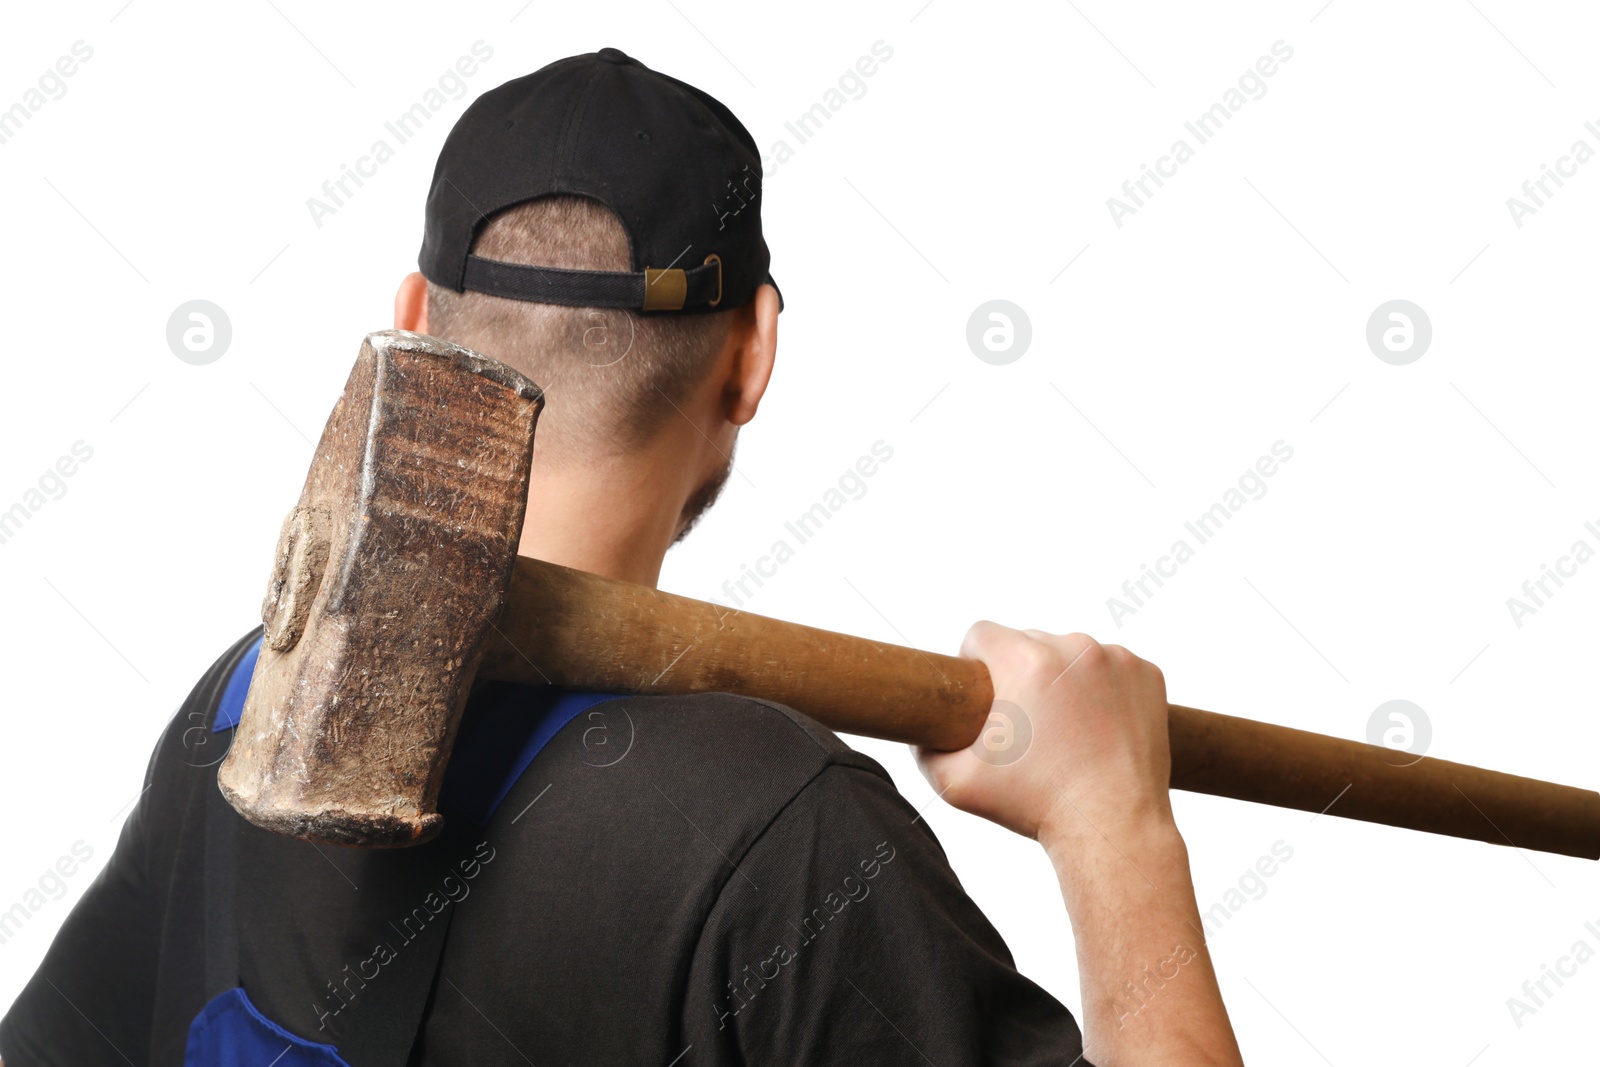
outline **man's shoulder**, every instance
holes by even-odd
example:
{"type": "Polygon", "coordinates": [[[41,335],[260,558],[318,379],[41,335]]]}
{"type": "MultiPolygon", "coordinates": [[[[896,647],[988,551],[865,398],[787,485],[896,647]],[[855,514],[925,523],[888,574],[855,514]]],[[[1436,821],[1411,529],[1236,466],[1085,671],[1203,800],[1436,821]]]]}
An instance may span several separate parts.
{"type": "Polygon", "coordinates": [[[831,769],[848,770],[870,777],[878,787],[893,792],[892,779],[876,761],[852,748],[830,729],[788,706],[767,700],[720,692],[664,696],[617,696],[581,713],[558,734],[525,775],[536,789],[555,781],[608,805],[631,793],[654,794],[678,806],[686,817],[701,812],[714,822],[737,821],[746,832],[763,826],[796,796],[831,769]]]}
{"type": "MultiPolygon", "coordinates": [[[[621,696],[589,706],[560,729],[516,781],[478,837],[481,872],[471,885],[472,903],[455,913],[444,967],[468,972],[490,966],[516,980],[471,991],[475,1005],[520,1044],[589,1048],[636,1060],[642,1046],[668,1061],[682,1049],[654,1045],[678,1029],[687,973],[707,921],[729,883],[745,884],[754,852],[815,794],[841,777],[870,779],[869,790],[892,795],[893,787],[883,769],[821,726],[783,705],[722,693],[675,696],[621,696]],[[561,1010],[529,1014],[526,1004],[561,1004],[561,1010]],[[612,1005],[631,1005],[626,1023],[619,1022],[612,1005]]],[[[839,823],[810,825],[818,841],[791,840],[786,849],[797,858],[850,828],[839,823]]]]}
{"type": "Polygon", "coordinates": [[[775,764],[818,771],[837,762],[883,773],[876,762],[853,749],[832,730],[799,711],[775,701],[725,692],[711,692],[665,696],[621,696],[610,702],[617,712],[633,717],[640,725],[639,736],[648,736],[665,747],[676,747],[684,757],[723,765],[727,771],[736,774],[755,760],[765,757],[775,764]]]}
{"type": "MultiPolygon", "coordinates": [[[[628,880],[645,912],[667,901],[697,900],[701,918],[747,855],[787,811],[819,792],[838,794],[840,802],[876,808],[904,805],[887,773],[875,760],[854,750],[824,726],[784,705],[723,692],[667,696],[620,696],[592,706],[566,724],[526,768],[482,831],[488,843],[504,842],[505,868],[528,867],[516,883],[548,882],[552,870],[579,870],[593,863],[599,848],[612,875],[628,880]]],[[[845,827],[816,827],[824,837],[845,827]]]]}
{"type": "MultiPolygon", "coordinates": [[[[576,793],[616,796],[643,789],[664,796],[681,786],[682,802],[696,809],[713,807],[738,815],[744,823],[763,823],[829,768],[849,769],[871,777],[873,786],[894,793],[893,781],[879,763],[854,749],[830,729],[801,712],[775,701],[723,692],[672,695],[619,695],[589,707],[556,733],[540,751],[504,804],[508,805],[532,783],[536,792],[556,779],[576,793]]],[[[259,626],[231,642],[200,677],[167,726],[152,756],[148,782],[212,778],[228,747],[247,692],[261,633],[259,626]]]]}

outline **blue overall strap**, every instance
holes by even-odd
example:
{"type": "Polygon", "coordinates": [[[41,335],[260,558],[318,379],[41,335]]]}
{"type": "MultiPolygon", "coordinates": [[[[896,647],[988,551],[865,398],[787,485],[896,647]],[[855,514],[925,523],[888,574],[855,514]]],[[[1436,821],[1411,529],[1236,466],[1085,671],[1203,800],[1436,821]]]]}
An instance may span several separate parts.
{"type": "MultiPolygon", "coordinates": [[[[564,726],[596,705],[619,697],[615,694],[499,682],[474,697],[474,704],[483,703],[481,713],[469,714],[454,747],[441,792],[441,806],[449,809],[447,813],[467,820],[484,827],[538,754],[564,726]]],[[[262,645],[259,636],[239,659],[223,692],[212,727],[214,733],[237,727],[262,645]]]]}
{"type": "MultiPolygon", "coordinates": [[[[235,900],[237,840],[242,822],[217,789],[210,789],[207,794],[204,819],[206,840],[204,879],[205,994],[208,1000],[238,985],[238,954],[234,904],[235,900]]],[[[218,726],[226,714],[231,715],[230,727],[237,721],[261,645],[260,635],[240,651],[227,677],[212,723],[213,734],[228,727],[218,726]]]]}
{"type": "MultiPolygon", "coordinates": [[[[353,1018],[335,1047],[299,1038],[263,1015],[240,986],[236,909],[240,890],[238,840],[243,823],[215,789],[207,807],[206,934],[206,1006],[192,1023],[185,1067],[218,1067],[249,1063],[296,1067],[403,1067],[422,1023],[457,903],[446,910],[405,958],[406,966],[387,982],[384,997],[353,1018]]],[[[452,837],[464,826],[484,827],[543,748],[574,718],[617,695],[502,683],[487,683],[472,696],[446,772],[439,803],[447,816],[446,834],[452,837]]],[[[219,734],[238,726],[261,648],[260,636],[241,649],[218,699],[211,730],[219,734]]]]}
{"type": "Polygon", "coordinates": [[[447,767],[441,793],[441,806],[447,818],[463,819],[483,828],[543,748],[572,720],[597,705],[618,698],[617,694],[561,689],[556,687],[500,683],[474,697],[483,704],[464,722],[447,767]]]}
{"type": "MultiPolygon", "coordinates": [[[[352,1067],[332,1046],[301,1039],[263,1016],[240,986],[236,913],[238,838],[244,823],[216,789],[207,795],[204,820],[206,840],[204,879],[205,1006],[191,1023],[185,1050],[184,1067],[232,1067],[240,1064],[269,1063],[276,1067],[352,1067]]],[[[259,637],[240,649],[218,699],[211,732],[215,734],[237,724],[261,645],[259,637]]]]}
{"type": "Polygon", "coordinates": [[[238,724],[248,693],[254,669],[261,650],[263,637],[259,635],[246,649],[236,664],[226,684],[213,721],[212,732],[218,732],[235,728],[238,724]]]}

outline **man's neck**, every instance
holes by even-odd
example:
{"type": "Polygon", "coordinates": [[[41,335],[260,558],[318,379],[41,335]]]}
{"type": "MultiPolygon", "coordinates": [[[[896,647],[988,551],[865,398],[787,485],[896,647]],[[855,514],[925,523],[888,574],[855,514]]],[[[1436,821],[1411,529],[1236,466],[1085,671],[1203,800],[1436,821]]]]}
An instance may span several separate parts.
{"type": "Polygon", "coordinates": [[[671,473],[655,469],[657,465],[634,458],[543,466],[536,454],[530,486],[529,501],[519,549],[521,555],[653,587],[658,581],[664,556],[675,537],[686,492],[673,485],[671,473]]]}

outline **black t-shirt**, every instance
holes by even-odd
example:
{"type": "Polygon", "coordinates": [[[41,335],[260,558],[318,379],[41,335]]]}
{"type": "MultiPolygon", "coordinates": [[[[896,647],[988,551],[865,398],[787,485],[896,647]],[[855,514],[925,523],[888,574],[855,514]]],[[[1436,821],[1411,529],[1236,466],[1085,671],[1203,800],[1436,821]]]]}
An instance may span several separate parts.
{"type": "Polygon", "coordinates": [[[7,1066],[182,1063],[189,1026],[215,988],[218,957],[237,962],[237,981],[265,1016],[299,1037],[338,1046],[383,1012],[405,966],[431,967],[412,1065],[755,1064],[1080,1065],[1080,1031],[1065,1007],[1016,971],[1003,940],[963,890],[936,839],[878,765],[811,720],[779,705],[724,694],[614,699],[560,728],[480,829],[447,810],[452,832],[418,849],[368,851],[321,846],[257,830],[225,808],[237,855],[235,947],[219,948],[216,890],[204,875],[208,836],[216,841],[216,758],[205,735],[230,672],[255,636],[232,647],[203,678],[154,749],[142,794],[108,863],[73,911],[32,979],[0,1025],[0,1055],[7,1066]],[[445,937],[442,951],[427,949],[427,924],[445,937]]]}

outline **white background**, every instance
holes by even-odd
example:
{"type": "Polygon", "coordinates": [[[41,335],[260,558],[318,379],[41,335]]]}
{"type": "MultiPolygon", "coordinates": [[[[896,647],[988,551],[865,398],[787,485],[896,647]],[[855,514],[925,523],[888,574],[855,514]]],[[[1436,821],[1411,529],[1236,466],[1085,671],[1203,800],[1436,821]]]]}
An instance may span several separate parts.
{"type": "MultiPolygon", "coordinates": [[[[274,539],[364,332],[390,325],[394,286],[415,264],[427,185],[442,137],[473,95],[560,57],[612,45],[708,90],[739,114],[765,152],[785,139],[795,154],[768,174],[763,217],[785,299],[778,370],[722,504],[666,562],[665,589],[713,597],[880,439],[894,458],[745,605],[761,613],[951,652],[975,617],[1115,639],[1163,666],[1174,701],[1359,739],[1380,702],[1414,700],[1432,719],[1432,754],[1582,786],[1596,785],[1593,656],[1600,562],[1587,565],[1518,628],[1505,602],[1597,523],[1593,255],[1600,162],[1587,164],[1519,228],[1505,202],[1600,120],[1592,9],[1486,0],[1406,4],[1055,5],[947,0],[767,7],[695,0],[630,4],[209,4],[107,0],[12,8],[0,46],[0,108],[11,106],[80,39],[94,54],[0,151],[6,339],[0,510],[16,502],[80,439],[94,455],[0,552],[2,911],[80,840],[94,856],[0,951],[0,1005],[11,1002],[112,847],[157,735],[205,665],[254,622],[274,539]],[[1281,439],[1295,454],[1216,538],[1119,629],[1105,603],[1281,439]],[[494,55],[426,128],[318,228],[305,206],[480,39],[494,55]],[[180,363],[164,339],[172,309],[195,297],[217,302],[233,321],[232,347],[208,367],[180,363]],[[1407,367],[1380,362],[1364,341],[1372,310],[1396,297],[1417,302],[1433,321],[1432,347],[1407,367]],[[1032,320],[1032,347],[1007,367],[980,362],[964,340],[968,315],[996,297],[1020,304],[1032,320]],[[1281,39],[1293,56],[1208,144],[1183,130],[1281,39]],[[894,55],[805,145],[784,130],[881,39],[894,55]],[[1183,136],[1197,153],[1119,229],[1105,202],[1183,136]]],[[[1591,1063],[1600,961],[1586,964],[1518,1027],[1506,1001],[1600,925],[1600,870],[1585,862],[1178,794],[1202,911],[1215,904],[1279,840],[1294,853],[1211,942],[1247,1060],[1273,1065],[1591,1063]]],[[[1080,1002],[1068,923],[1038,846],[935,803],[926,809],[959,874],[1032,976],[1076,1010],[1080,1002]]],[[[932,794],[901,747],[864,742],[918,807],[932,794]]]]}

